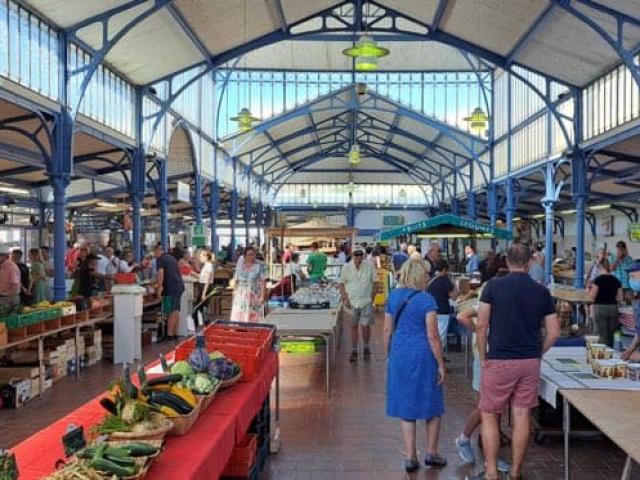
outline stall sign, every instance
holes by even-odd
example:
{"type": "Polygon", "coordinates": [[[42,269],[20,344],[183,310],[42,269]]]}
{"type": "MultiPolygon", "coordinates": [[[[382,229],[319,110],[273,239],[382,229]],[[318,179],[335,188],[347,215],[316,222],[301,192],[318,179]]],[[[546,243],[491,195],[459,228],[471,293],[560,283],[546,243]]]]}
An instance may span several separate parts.
{"type": "Polygon", "coordinates": [[[383,216],[383,225],[386,226],[397,226],[404,225],[405,221],[405,220],[404,216],[400,215],[394,215],[390,216],[383,216]]]}
{"type": "Polygon", "coordinates": [[[190,197],[190,188],[189,184],[182,182],[177,181],[177,200],[182,202],[189,203],[191,202],[190,197]]]}
{"type": "Polygon", "coordinates": [[[627,228],[627,231],[628,237],[631,242],[640,242],[640,223],[630,223],[627,228]]]}
{"type": "Polygon", "coordinates": [[[191,245],[194,247],[206,247],[207,237],[204,225],[191,225],[191,245]]]}
{"type": "Polygon", "coordinates": [[[75,230],[82,232],[99,231],[110,228],[112,224],[112,216],[108,215],[93,215],[91,216],[79,216],[75,217],[73,222],[75,230]]]}

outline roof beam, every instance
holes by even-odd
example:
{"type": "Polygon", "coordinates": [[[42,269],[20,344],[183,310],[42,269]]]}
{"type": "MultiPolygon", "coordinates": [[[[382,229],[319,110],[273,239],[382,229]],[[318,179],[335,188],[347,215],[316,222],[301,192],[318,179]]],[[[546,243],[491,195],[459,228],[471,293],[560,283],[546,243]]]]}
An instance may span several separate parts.
{"type": "Polygon", "coordinates": [[[448,0],[440,0],[436,9],[433,19],[431,23],[431,29],[436,30],[440,29],[441,22],[448,7],[448,0]]]}
{"type": "Polygon", "coordinates": [[[271,3],[281,26],[281,30],[283,33],[287,33],[288,24],[281,1],[282,0],[271,0],[271,3]]]}
{"type": "Polygon", "coordinates": [[[173,4],[168,4],[167,9],[174,20],[186,35],[208,64],[212,67],[211,60],[211,53],[186,20],[173,4]]]}
{"type": "Polygon", "coordinates": [[[511,65],[513,64],[518,53],[522,51],[531,40],[535,32],[549,17],[555,6],[555,4],[551,1],[543,10],[529,27],[516,42],[507,55],[506,58],[507,65],[511,65]]]}

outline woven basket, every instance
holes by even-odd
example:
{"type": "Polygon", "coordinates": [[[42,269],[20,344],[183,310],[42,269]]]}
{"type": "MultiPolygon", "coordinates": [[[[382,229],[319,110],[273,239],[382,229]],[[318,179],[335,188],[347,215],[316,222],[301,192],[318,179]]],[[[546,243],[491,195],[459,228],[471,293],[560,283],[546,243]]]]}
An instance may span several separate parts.
{"type": "Polygon", "coordinates": [[[138,440],[163,440],[165,436],[174,426],[172,422],[161,414],[152,414],[154,421],[160,425],[156,429],[144,432],[115,432],[110,434],[109,437],[110,441],[117,440],[125,440],[129,441],[138,440]]]}
{"type": "Polygon", "coordinates": [[[221,389],[225,389],[230,387],[236,384],[242,377],[243,373],[241,368],[240,368],[239,372],[233,377],[227,380],[222,381],[219,388],[221,389]]]}
{"type": "Polygon", "coordinates": [[[166,417],[173,424],[173,428],[168,432],[168,435],[177,435],[179,436],[184,435],[191,429],[198,417],[200,412],[201,405],[199,402],[195,407],[190,414],[186,415],[181,415],[177,417],[166,417]]]}
{"type": "Polygon", "coordinates": [[[199,401],[200,409],[200,413],[204,412],[212,402],[217,392],[221,387],[221,382],[219,382],[214,389],[209,394],[205,395],[196,395],[199,401]]]}

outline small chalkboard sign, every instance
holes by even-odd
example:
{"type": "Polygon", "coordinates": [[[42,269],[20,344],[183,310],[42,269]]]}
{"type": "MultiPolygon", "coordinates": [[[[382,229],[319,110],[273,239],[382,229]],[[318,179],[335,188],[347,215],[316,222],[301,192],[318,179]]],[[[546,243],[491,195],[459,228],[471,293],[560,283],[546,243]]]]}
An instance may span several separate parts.
{"type": "Polygon", "coordinates": [[[67,428],[67,432],[63,435],[62,440],[63,445],[65,454],[67,457],[72,455],[86,446],[86,440],[84,435],[84,431],[82,426],[77,426],[71,423],[67,428]]]}

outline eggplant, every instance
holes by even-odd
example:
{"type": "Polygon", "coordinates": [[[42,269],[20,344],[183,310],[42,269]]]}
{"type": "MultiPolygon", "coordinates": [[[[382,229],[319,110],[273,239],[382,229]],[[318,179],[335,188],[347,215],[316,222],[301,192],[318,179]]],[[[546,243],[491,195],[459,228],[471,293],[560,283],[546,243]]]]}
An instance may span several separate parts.
{"type": "Polygon", "coordinates": [[[100,400],[100,403],[103,408],[113,415],[117,415],[117,407],[115,403],[110,399],[105,397],[100,400]]]}
{"type": "Polygon", "coordinates": [[[182,415],[187,415],[191,413],[193,409],[189,403],[177,395],[166,391],[151,391],[149,394],[149,402],[161,406],[163,405],[171,408],[182,415]]]}

